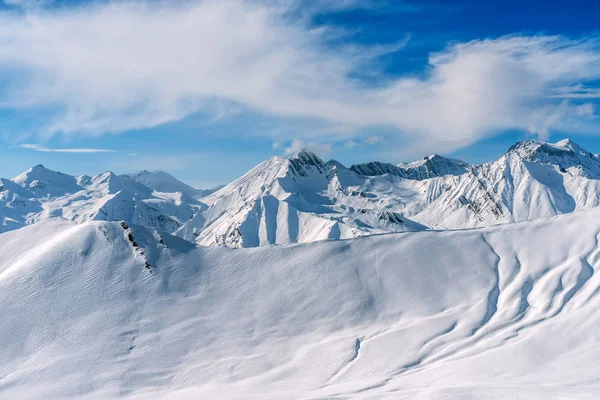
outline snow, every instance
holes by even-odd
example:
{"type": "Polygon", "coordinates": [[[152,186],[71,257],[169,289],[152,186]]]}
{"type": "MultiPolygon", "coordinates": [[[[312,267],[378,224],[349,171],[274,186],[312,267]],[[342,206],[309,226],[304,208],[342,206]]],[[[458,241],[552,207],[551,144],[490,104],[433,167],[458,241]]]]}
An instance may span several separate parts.
{"type": "Polygon", "coordinates": [[[165,172],[147,171],[119,176],[109,172],[95,176],[70,176],[37,166],[11,180],[3,179],[0,191],[0,233],[59,216],[79,223],[93,220],[126,221],[173,234],[205,246],[252,247],[352,238],[385,233],[434,229],[445,230],[471,228],[544,218],[598,206],[600,202],[600,159],[568,139],[554,144],[530,140],[517,143],[498,159],[481,165],[471,165],[458,160],[432,155],[414,162],[396,165],[374,162],[346,167],[334,160],[325,162],[309,151],[303,150],[289,158],[275,157],[268,159],[228,185],[216,191],[196,190],[165,172]]]}
{"type": "MultiPolygon", "coordinates": [[[[173,232],[206,206],[195,198],[189,197],[185,192],[159,192],[154,189],[160,185],[147,186],[125,175],[121,176],[108,172],[91,177],[83,175],[75,177],[51,170],[39,165],[10,180],[0,179],[0,232],[11,230],[59,216],[77,222],[86,222],[92,220],[104,220],[115,221],[124,220],[168,232],[173,232]]],[[[160,176],[169,175],[165,173],[155,173],[160,176]]],[[[198,197],[205,192],[198,191],[198,197]]]]}
{"type": "Polygon", "coordinates": [[[266,399],[299,398],[490,398],[597,398],[600,393],[600,334],[597,327],[600,322],[600,251],[598,247],[600,210],[595,208],[547,219],[470,230],[397,233],[352,239],[245,249],[198,247],[177,237],[132,224],[96,220],[79,224],[56,217],[0,235],[0,398],[169,399],[222,398],[266,399]]]}
{"type": "Polygon", "coordinates": [[[334,160],[325,162],[309,151],[268,159],[217,192],[197,191],[166,173],[145,171],[126,175],[71,176],[37,166],[12,179],[0,180],[0,398],[55,399],[294,399],[298,398],[489,399],[594,399],[600,397],[600,295],[600,186],[600,158],[567,139],[558,143],[518,142],[497,160],[476,166],[434,155],[412,163],[396,165],[374,162],[347,168],[334,160]]]}
{"type": "Polygon", "coordinates": [[[371,162],[364,164],[353,165],[349,168],[358,174],[370,176],[389,174],[412,180],[421,180],[448,175],[460,175],[468,172],[471,166],[467,163],[460,160],[444,157],[434,154],[410,163],[402,163],[395,165],[389,163],[371,162]]]}
{"type": "Polygon", "coordinates": [[[210,207],[182,226],[175,234],[206,246],[253,247],[273,244],[300,243],[332,239],[344,239],[378,233],[425,229],[425,227],[376,203],[372,204],[374,196],[368,196],[355,185],[362,183],[365,179],[337,163],[326,163],[305,149],[289,158],[274,157],[260,164],[224,188],[200,200],[210,207]]]}
{"type": "Polygon", "coordinates": [[[177,235],[207,246],[249,247],[334,239],[344,239],[381,233],[433,229],[464,229],[548,217],[597,206],[600,199],[600,159],[568,140],[554,144],[531,141],[517,143],[497,160],[480,165],[470,165],[461,161],[433,155],[412,163],[396,165],[374,162],[347,168],[335,160],[325,163],[310,152],[304,151],[290,158],[274,157],[262,163],[224,188],[200,200],[211,207],[200,212],[176,231],[177,235]]]}
{"type": "Polygon", "coordinates": [[[412,179],[424,179],[437,177],[447,175],[459,175],[463,174],[469,170],[470,166],[468,163],[460,160],[444,157],[434,154],[414,162],[406,164],[398,164],[398,167],[403,170],[408,177],[412,179]]]}
{"type": "Polygon", "coordinates": [[[44,196],[53,197],[70,193],[75,193],[81,189],[77,183],[76,179],[72,176],[49,170],[42,165],[38,165],[12,179],[13,182],[39,196],[44,196]]]}
{"type": "Polygon", "coordinates": [[[196,189],[179,180],[167,172],[155,170],[156,171],[150,171],[144,170],[136,173],[126,174],[125,176],[145,186],[153,189],[158,192],[167,193],[180,193],[189,198],[198,198],[207,196],[220,188],[201,190],[203,189],[196,189]]]}

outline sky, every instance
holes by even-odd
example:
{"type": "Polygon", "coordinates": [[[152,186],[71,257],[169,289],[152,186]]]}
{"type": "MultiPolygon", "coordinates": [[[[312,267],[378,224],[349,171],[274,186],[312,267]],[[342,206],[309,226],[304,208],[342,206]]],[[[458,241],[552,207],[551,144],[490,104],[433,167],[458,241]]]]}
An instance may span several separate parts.
{"type": "Polygon", "coordinates": [[[496,158],[517,140],[536,139],[553,142],[569,137],[592,152],[600,153],[600,36],[597,19],[600,3],[589,0],[553,1],[479,1],[471,0],[417,1],[357,0],[321,1],[263,0],[89,1],[63,0],[0,0],[0,176],[12,177],[36,164],[71,174],[94,174],[109,170],[119,173],[157,169],[166,171],[201,189],[229,182],[268,157],[289,155],[304,147],[327,159],[334,158],[347,165],[375,160],[397,163],[436,153],[478,163],[496,158]]]}

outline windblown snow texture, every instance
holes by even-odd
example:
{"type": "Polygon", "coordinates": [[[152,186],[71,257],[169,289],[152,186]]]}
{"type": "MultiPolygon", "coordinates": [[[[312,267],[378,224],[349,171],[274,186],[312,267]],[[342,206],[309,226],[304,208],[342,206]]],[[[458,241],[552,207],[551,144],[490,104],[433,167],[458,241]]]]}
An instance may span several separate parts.
{"type": "Polygon", "coordinates": [[[195,399],[200,398],[289,399],[306,398],[479,399],[595,399],[600,397],[600,273],[599,158],[568,140],[553,144],[529,141],[517,143],[497,161],[476,166],[434,155],[410,164],[368,163],[347,168],[335,161],[325,162],[309,152],[269,159],[230,184],[213,193],[200,192],[162,172],[148,172],[119,176],[109,172],[95,176],[70,176],[37,166],[13,179],[0,179],[0,352],[0,399],[195,399]]]}
{"type": "Polygon", "coordinates": [[[596,398],[600,395],[598,358],[600,354],[600,287],[599,208],[548,219],[452,232],[418,232],[389,234],[349,240],[243,249],[198,247],[180,238],[132,224],[95,221],[78,224],[57,218],[0,234],[0,398],[57,399],[121,398],[134,399],[248,398],[265,399],[320,398],[532,398],[596,398]]]}

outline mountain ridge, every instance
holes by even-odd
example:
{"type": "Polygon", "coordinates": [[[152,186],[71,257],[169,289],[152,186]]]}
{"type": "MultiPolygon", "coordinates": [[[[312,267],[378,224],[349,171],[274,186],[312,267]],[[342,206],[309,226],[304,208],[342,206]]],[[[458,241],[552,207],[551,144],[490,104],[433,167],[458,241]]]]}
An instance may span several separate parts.
{"type": "Polygon", "coordinates": [[[277,156],[265,160],[229,184],[214,191],[197,190],[162,171],[149,171],[120,175],[109,172],[92,177],[67,175],[37,166],[10,180],[4,179],[0,193],[0,230],[8,230],[57,216],[81,222],[93,219],[122,220],[160,230],[206,246],[251,247],[278,244],[349,238],[382,233],[436,229],[462,229],[548,217],[600,205],[600,158],[570,140],[566,139],[554,144],[531,140],[517,142],[496,160],[475,165],[434,154],[411,163],[392,164],[377,162],[353,165],[348,168],[334,160],[324,161],[308,150],[301,150],[288,158],[277,156]]]}
{"type": "Polygon", "coordinates": [[[430,229],[461,229],[547,217],[599,205],[600,160],[570,140],[553,144],[531,141],[518,142],[496,160],[478,165],[434,155],[415,162],[396,165],[376,162],[354,165],[349,168],[334,160],[325,163],[309,152],[302,152],[289,158],[274,157],[262,163],[223,189],[204,199],[211,208],[203,215],[198,215],[175,233],[204,245],[221,245],[239,247],[353,237],[385,232],[430,229]],[[319,232],[316,237],[297,232],[297,215],[306,231],[319,232]],[[292,165],[304,159],[301,174],[292,165]],[[290,223],[290,213],[295,221],[290,223]]]}

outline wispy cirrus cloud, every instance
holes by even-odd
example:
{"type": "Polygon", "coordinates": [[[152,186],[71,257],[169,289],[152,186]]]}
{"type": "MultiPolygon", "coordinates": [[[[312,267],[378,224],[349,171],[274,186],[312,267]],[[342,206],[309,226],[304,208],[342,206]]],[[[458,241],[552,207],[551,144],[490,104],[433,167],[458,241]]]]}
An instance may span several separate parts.
{"type": "Polygon", "coordinates": [[[550,96],[555,98],[562,99],[596,99],[600,98],[600,88],[596,87],[592,88],[588,87],[578,84],[579,85],[568,86],[555,88],[550,96]]]}
{"type": "MultiPolygon", "coordinates": [[[[451,44],[442,51],[430,55],[424,74],[387,78],[375,85],[355,79],[356,73],[367,68],[386,51],[399,51],[406,43],[390,47],[330,46],[331,35],[341,35],[334,27],[311,26],[305,18],[291,18],[292,2],[278,1],[208,0],[193,2],[140,2],[106,3],[71,8],[35,9],[26,13],[0,13],[0,70],[17,78],[0,89],[0,107],[16,110],[36,108],[53,109],[52,118],[42,126],[42,136],[82,134],[97,135],[144,128],[179,120],[200,111],[226,117],[229,105],[280,118],[304,118],[337,127],[333,132],[357,132],[366,127],[394,127],[398,136],[434,151],[447,151],[472,143],[506,129],[517,129],[544,136],[555,130],[582,132],[600,131],[593,98],[600,75],[600,41],[595,37],[532,36],[516,35],[451,44]],[[587,98],[576,91],[556,93],[557,88],[589,87],[587,98]]],[[[304,142],[316,142],[309,130],[302,136],[293,136],[304,142]]]]}
{"type": "Polygon", "coordinates": [[[23,149],[27,149],[40,152],[66,153],[113,153],[118,151],[116,150],[107,149],[87,148],[50,148],[37,144],[22,144],[18,146],[23,149]]]}

